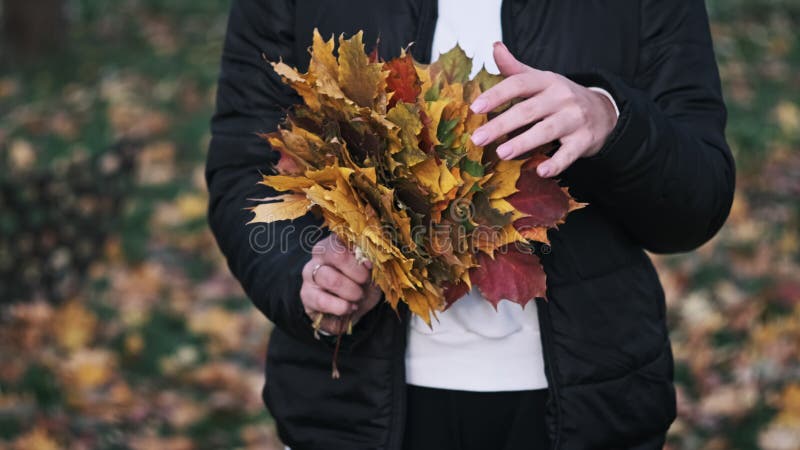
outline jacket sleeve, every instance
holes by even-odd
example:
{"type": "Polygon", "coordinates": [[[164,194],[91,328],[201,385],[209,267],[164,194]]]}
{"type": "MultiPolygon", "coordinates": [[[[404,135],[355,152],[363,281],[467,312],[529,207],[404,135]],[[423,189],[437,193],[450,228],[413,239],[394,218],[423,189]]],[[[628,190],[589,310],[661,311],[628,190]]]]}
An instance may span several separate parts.
{"type": "Polygon", "coordinates": [[[598,205],[622,226],[635,241],[647,250],[662,253],[689,251],[703,244],[718,231],[726,219],[732,203],[735,180],[734,161],[725,139],[726,112],[710,35],[708,17],[703,0],[664,1],[660,0],[642,0],[639,62],[632,81],[627,82],[609,71],[600,70],[571,77],[581,84],[599,86],[609,91],[617,102],[621,112],[617,125],[598,155],[578,161],[569,178],[581,186],[589,201],[598,205]]]}
{"type": "Polygon", "coordinates": [[[282,83],[265,60],[276,61],[280,58],[292,65],[297,65],[292,51],[294,39],[291,28],[293,21],[291,0],[233,0],[231,8],[218,83],[216,111],[211,122],[212,135],[206,167],[206,178],[209,191],[209,222],[213,233],[233,273],[257,308],[279,328],[296,338],[310,342],[316,342],[299,297],[302,268],[310,258],[310,248],[321,236],[317,221],[310,214],[292,222],[284,221],[271,224],[246,225],[253,215],[243,208],[255,205],[249,200],[275,194],[257,183],[261,173],[268,173],[278,157],[266,142],[257,137],[255,133],[275,130],[286,109],[296,98],[282,83]]]}

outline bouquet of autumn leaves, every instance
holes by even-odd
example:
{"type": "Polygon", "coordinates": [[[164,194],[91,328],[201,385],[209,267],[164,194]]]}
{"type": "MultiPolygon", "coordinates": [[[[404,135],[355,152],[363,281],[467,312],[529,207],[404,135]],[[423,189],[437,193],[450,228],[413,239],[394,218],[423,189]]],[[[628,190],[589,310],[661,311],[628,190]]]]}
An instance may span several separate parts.
{"type": "Polygon", "coordinates": [[[471,132],[488,121],[486,114],[474,114],[468,107],[477,96],[503,79],[484,70],[469,80],[473,62],[458,46],[428,66],[415,62],[408,52],[385,62],[365,52],[361,32],[348,39],[339,37],[337,58],[334,54],[334,38],[326,41],[315,30],[308,72],[302,73],[280,61],[271,63],[276,73],[301,96],[304,103],[293,107],[278,131],[262,135],[280,155],[275,174],[263,176],[261,183],[282,193],[251,208],[255,215],[250,223],[295,219],[311,211],[321,217],[326,226],[372,265],[372,279],[395,310],[401,301],[430,325],[431,318],[462,296],[474,285],[495,307],[502,298],[524,305],[533,298],[545,296],[545,274],[538,258],[530,249],[529,241],[548,243],[547,230],[563,222],[569,212],[581,206],[556,181],[538,177],[535,166],[547,158],[543,150],[521,160],[500,160],[494,151],[498,143],[484,147],[475,146],[470,139],[471,132]]]}

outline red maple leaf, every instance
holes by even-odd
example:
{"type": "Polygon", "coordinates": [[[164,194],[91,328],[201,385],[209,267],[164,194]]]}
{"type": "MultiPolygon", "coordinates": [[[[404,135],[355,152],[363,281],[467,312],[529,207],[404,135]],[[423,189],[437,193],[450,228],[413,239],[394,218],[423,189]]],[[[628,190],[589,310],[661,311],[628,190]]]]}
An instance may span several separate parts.
{"type": "Polygon", "coordinates": [[[455,285],[451,283],[447,282],[443,283],[442,287],[445,300],[445,310],[449,308],[456,301],[465,295],[466,295],[469,290],[468,285],[462,281],[455,285]]]}
{"type": "Polygon", "coordinates": [[[537,165],[547,158],[540,154],[540,157],[535,156],[522,167],[516,186],[519,191],[508,197],[509,202],[520,211],[529,215],[514,222],[515,228],[520,229],[536,227],[554,227],[563,222],[570,209],[570,198],[556,180],[540,177],[536,172],[537,165]]]}
{"type": "Polygon", "coordinates": [[[389,106],[392,107],[399,101],[412,104],[416,103],[418,97],[421,91],[421,83],[417,74],[411,54],[409,53],[402,57],[395,58],[389,61],[384,64],[384,70],[390,71],[386,80],[387,86],[387,90],[395,93],[390,100],[389,106]]]}
{"type": "Polygon", "coordinates": [[[470,279],[478,288],[483,296],[496,308],[500,300],[506,299],[524,306],[531,300],[537,297],[546,297],[546,275],[538,257],[534,254],[520,251],[513,246],[507,246],[497,250],[493,259],[483,252],[479,252],[477,258],[480,266],[470,269],[470,279]]]}

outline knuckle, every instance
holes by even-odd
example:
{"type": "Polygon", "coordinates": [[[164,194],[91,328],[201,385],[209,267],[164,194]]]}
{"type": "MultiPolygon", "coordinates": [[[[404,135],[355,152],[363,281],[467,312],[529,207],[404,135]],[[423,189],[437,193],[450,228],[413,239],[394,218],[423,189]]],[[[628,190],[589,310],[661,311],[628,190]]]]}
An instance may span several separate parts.
{"type": "Polygon", "coordinates": [[[312,254],[315,258],[318,255],[323,255],[326,251],[327,247],[326,242],[328,241],[319,241],[313,246],[312,250],[312,254]]]}
{"type": "Polygon", "coordinates": [[[555,97],[561,101],[567,103],[571,102],[573,99],[573,94],[570,88],[566,85],[562,83],[556,83],[553,88],[555,97]]]}
{"type": "Polygon", "coordinates": [[[560,76],[556,73],[552,71],[545,71],[544,75],[549,84],[559,84],[560,78],[560,76]]]}
{"type": "Polygon", "coordinates": [[[514,75],[509,78],[509,84],[515,94],[525,90],[527,85],[527,81],[523,74],[514,75]]]}
{"type": "Polygon", "coordinates": [[[350,312],[351,308],[350,303],[344,300],[335,297],[334,308],[334,314],[339,315],[344,315],[350,312]]]}
{"type": "Polygon", "coordinates": [[[520,105],[521,112],[527,117],[533,117],[536,115],[537,107],[533,101],[523,101],[520,105]]]}
{"type": "Polygon", "coordinates": [[[584,149],[591,147],[594,143],[598,141],[598,137],[596,132],[593,130],[588,130],[585,134],[582,144],[583,144],[581,148],[584,149]]]}
{"type": "Polygon", "coordinates": [[[590,145],[594,138],[594,134],[592,130],[584,128],[584,129],[575,134],[575,142],[573,147],[580,147],[576,151],[586,146],[590,145]]]}
{"type": "Polygon", "coordinates": [[[339,285],[336,289],[335,292],[338,296],[348,300],[352,300],[356,289],[357,285],[348,278],[340,276],[339,281],[339,285]]]}
{"type": "Polygon", "coordinates": [[[570,162],[576,160],[582,151],[589,147],[589,139],[584,136],[582,136],[575,139],[569,149],[569,153],[568,155],[570,162]]]}
{"type": "Polygon", "coordinates": [[[364,296],[364,292],[362,288],[358,286],[354,286],[351,290],[348,291],[348,295],[347,300],[356,301],[361,300],[364,296]]]}
{"type": "Polygon", "coordinates": [[[582,107],[578,104],[574,104],[568,108],[566,112],[568,117],[573,121],[579,124],[583,124],[585,121],[585,115],[582,107]]]}
{"type": "Polygon", "coordinates": [[[324,296],[319,298],[316,305],[315,309],[320,312],[327,313],[332,313],[331,309],[332,301],[329,297],[324,296]]]}
{"type": "Polygon", "coordinates": [[[561,105],[562,101],[561,95],[561,91],[558,85],[552,84],[546,88],[545,92],[550,100],[552,102],[556,105],[561,105]]]}
{"type": "Polygon", "coordinates": [[[341,260],[341,264],[350,266],[358,264],[356,257],[354,252],[348,249],[346,249],[340,253],[341,260]]]}
{"type": "Polygon", "coordinates": [[[302,303],[306,309],[315,310],[319,310],[319,291],[309,287],[301,288],[301,299],[302,303]]]}
{"type": "Polygon", "coordinates": [[[331,295],[327,295],[321,299],[320,304],[320,310],[326,313],[338,315],[345,313],[348,308],[347,303],[340,299],[331,295]]]}
{"type": "Polygon", "coordinates": [[[315,309],[320,312],[325,313],[334,313],[333,304],[332,298],[328,297],[321,297],[318,301],[315,309]]]}
{"type": "Polygon", "coordinates": [[[570,104],[574,104],[576,101],[576,97],[574,91],[567,85],[562,83],[561,87],[562,95],[566,102],[570,104]]]}
{"type": "Polygon", "coordinates": [[[539,128],[546,141],[552,140],[556,130],[553,122],[548,120],[549,121],[544,121],[539,123],[539,128]]]}
{"type": "Polygon", "coordinates": [[[365,283],[369,279],[370,271],[363,266],[359,264],[356,269],[354,274],[355,278],[354,280],[359,284],[365,283]]]}
{"type": "Polygon", "coordinates": [[[581,121],[583,123],[587,123],[590,116],[589,112],[589,108],[587,104],[582,103],[578,103],[580,104],[577,104],[577,111],[578,117],[581,121]]]}
{"type": "Polygon", "coordinates": [[[327,267],[323,265],[318,269],[317,273],[310,278],[312,282],[319,286],[328,287],[332,281],[329,279],[329,275],[327,271],[327,267]]]}
{"type": "Polygon", "coordinates": [[[571,158],[569,152],[565,151],[560,151],[553,159],[553,168],[555,168],[557,172],[560,172],[569,162],[571,158]]]}
{"type": "Polygon", "coordinates": [[[333,290],[336,290],[341,288],[343,284],[342,276],[335,273],[331,270],[327,270],[323,279],[326,287],[333,290]]]}
{"type": "Polygon", "coordinates": [[[329,249],[325,256],[326,260],[334,264],[341,264],[346,262],[347,254],[342,249],[336,246],[329,249]]]}
{"type": "Polygon", "coordinates": [[[331,237],[328,242],[328,245],[331,250],[337,253],[340,253],[347,250],[347,244],[334,234],[331,237]]]}
{"type": "Polygon", "coordinates": [[[573,146],[573,149],[570,156],[571,156],[569,163],[571,164],[577,160],[583,155],[585,154],[587,149],[591,147],[593,142],[590,137],[584,137],[578,144],[573,146]]]}
{"type": "Polygon", "coordinates": [[[581,149],[583,149],[587,147],[590,141],[588,136],[582,133],[577,135],[571,140],[569,150],[570,156],[576,152],[581,149]]]}
{"type": "Polygon", "coordinates": [[[304,282],[301,286],[300,293],[301,300],[304,305],[307,306],[309,305],[310,296],[309,293],[309,289],[308,284],[304,282]]]}

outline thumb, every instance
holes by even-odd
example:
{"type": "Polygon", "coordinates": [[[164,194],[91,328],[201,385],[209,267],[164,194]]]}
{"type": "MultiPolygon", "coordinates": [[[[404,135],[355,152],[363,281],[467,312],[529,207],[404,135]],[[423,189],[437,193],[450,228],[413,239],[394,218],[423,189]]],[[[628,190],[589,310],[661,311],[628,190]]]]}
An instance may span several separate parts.
{"type": "Polygon", "coordinates": [[[516,59],[502,42],[498,41],[493,44],[493,54],[496,64],[502,75],[507,76],[515,75],[529,70],[530,68],[516,59]]]}

